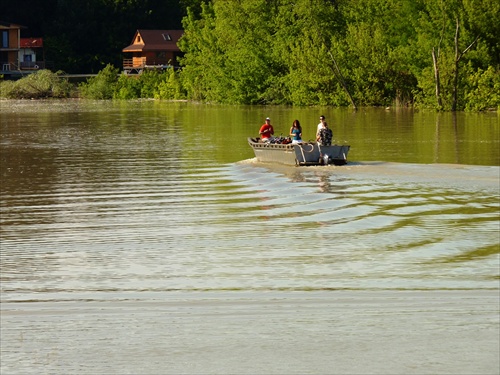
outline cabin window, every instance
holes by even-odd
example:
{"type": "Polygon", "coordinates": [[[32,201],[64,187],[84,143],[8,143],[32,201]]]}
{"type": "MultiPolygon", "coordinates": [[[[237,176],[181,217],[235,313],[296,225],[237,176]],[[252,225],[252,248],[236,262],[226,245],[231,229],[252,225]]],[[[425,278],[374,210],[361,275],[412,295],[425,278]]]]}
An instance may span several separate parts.
{"type": "Polygon", "coordinates": [[[8,37],[9,35],[7,30],[3,31],[2,32],[1,47],[4,48],[8,48],[9,46],[9,39],[8,37]]]}
{"type": "Polygon", "coordinates": [[[139,36],[137,36],[137,42],[140,43],[141,41],[141,37],[139,36]]]}
{"type": "Polygon", "coordinates": [[[172,39],[170,35],[168,34],[162,34],[163,37],[165,41],[171,41],[172,39]]]}
{"type": "Polygon", "coordinates": [[[162,58],[162,59],[166,58],[166,52],[157,52],[157,53],[156,57],[158,58],[162,58]]]}

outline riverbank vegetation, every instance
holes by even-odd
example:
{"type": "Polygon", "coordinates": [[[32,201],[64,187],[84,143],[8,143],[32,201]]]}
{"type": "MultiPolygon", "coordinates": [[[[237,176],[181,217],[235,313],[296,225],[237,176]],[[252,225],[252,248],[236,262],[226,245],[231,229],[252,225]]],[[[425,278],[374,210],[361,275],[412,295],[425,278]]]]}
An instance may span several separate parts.
{"type": "MultiPolygon", "coordinates": [[[[179,44],[184,55],[179,62],[181,69],[161,72],[146,72],[138,76],[124,76],[115,65],[108,63],[96,76],[78,86],[78,95],[84,98],[103,99],[132,99],[137,98],[184,99],[233,104],[281,104],[301,106],[318,105],[343,106],[408,106],[441,110],[460,110],[479,111],[500,108],[500,3],[495,0],[340,0],[336,1],[316,0],[208,0],[179,1],[185,10],[182,22],[185,33],[179,44]]],[[[157,1],[151,0],[149,5],[154,8],[157,1]]]]}
{"type": "Polygon", "coordinates": [[[111,65],[107,65],[96,77],[91,77],[88,81],[79,85],[80,96],[83,98],[94,99],[134,99],[143,98],[166,99],[185,99],[185,95],[180,82],[179,75],[172,67],[164,71],[146,71],[139,75],[131,75],[119,74],[119,70],[111,65]]]}
{"type": "Polygon", "coordinates": [[[29,74],[23,78],[15,81],[0,81],[0,98],[15,99],[34,99],[57,98],[65,98],[74,97],[77,93],[76,87],[65,79],[61,77],[62,72],[53,73],[49,70],[40,70],[33,74],[29,74]]]}
{"type": "Polygon", "coordinates": [[[182,81],[189,98],[229,103],[242,103],[353,106],[391,105],[429,107],[445,110],[483,110],[500,106],[500,2],[491,0],[414,0],[410,1],[390,0],[342,0],[338,1],[284,0],[271,1],[257,0],[241,0],[238,7],[227,1],[214,1],[203,5],[199,16],[190,10],[184,20],[185,37],[180,41],[180,48],[184,51],[182,81]]]}

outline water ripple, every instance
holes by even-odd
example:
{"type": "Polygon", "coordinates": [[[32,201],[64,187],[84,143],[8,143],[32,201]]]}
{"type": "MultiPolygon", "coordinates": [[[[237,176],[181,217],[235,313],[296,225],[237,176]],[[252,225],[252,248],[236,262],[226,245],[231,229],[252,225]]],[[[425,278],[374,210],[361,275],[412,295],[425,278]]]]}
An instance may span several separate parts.
{"type": "Polygon", "coordinates": [[[439,187],[417,181],[408,184],[408,177],[395,173],[391,179],[376,179],[370,174],[352,173],[347,169],[288,168],[275,170],[249,163],[194,169],[188,173],[156,174],[142,181],[140,175],[130,180],[107,177],[91,183],[87,179],[55,182],[49,191],[41,190],[38,194],[10,193],[2,196],[1,232],[2,236],[1,268],[3,290],[10,291],[5,301],[32,298],[33,292],[43,300],[63,291],[84,297],[93,291],[236,290],[312,290],[328,288],[382,289],[496,288],[498,253],[498,196],[492,191],[457,188],[452,181],[439,181],[439,187]]]}

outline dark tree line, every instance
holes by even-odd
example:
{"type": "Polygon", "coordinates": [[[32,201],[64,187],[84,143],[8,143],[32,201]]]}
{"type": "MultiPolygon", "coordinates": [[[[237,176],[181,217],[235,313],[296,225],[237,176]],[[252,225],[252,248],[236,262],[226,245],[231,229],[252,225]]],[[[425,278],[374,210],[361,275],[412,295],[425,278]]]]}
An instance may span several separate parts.
{"type": "Polygon", "coordinates": [[[53,62],[54,70],[62,70],[68,73],[96,73],[109,64],[121,67],[123,55],[121,51],[130,43],[137,29],[182,29],[182,20],[188,6],[194,8],[198,7],[199,0],[33,0],[18,1],[2,1],[0,20],[26,26],[21,33],[21,37],[44,37],[45,60],[53,62]]]}

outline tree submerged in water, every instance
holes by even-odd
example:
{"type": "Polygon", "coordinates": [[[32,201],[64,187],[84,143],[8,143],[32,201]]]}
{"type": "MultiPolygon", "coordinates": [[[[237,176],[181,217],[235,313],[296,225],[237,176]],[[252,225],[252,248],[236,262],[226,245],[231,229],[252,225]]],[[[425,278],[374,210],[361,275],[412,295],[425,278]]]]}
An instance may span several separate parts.
{"type": "Polygon", "coordinates": [[[41,70],[29,74],[23,78],[16,81],[4,81],[0,82],[0,97],[10,99],[34,99],[57,98],[68,98],[75,95],[75,88],[67,79],[62,77],[63,72],[54,73],[49,70],[41,70]]]}

